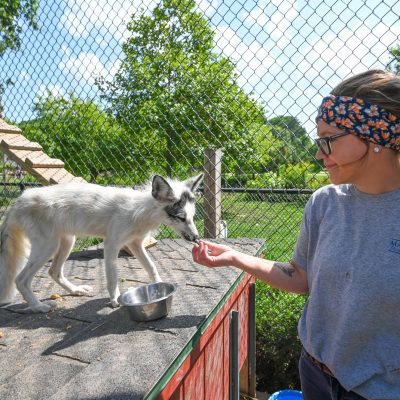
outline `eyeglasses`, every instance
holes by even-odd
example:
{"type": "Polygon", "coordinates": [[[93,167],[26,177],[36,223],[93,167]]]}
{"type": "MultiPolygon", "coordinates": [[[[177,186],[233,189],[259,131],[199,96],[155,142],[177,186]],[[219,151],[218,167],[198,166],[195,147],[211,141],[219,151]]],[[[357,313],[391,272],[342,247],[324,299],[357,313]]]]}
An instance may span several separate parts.
{"type": "Polygon", "coordinates": [[[317,146],[322,152],[325,155],[330,155],[332,152],[331,142],[339,138],[351,134],[348,132],[343,132],[345,133],[341,133],[333,135],[332,136],[319,138],[314,141],[317,146]]]}

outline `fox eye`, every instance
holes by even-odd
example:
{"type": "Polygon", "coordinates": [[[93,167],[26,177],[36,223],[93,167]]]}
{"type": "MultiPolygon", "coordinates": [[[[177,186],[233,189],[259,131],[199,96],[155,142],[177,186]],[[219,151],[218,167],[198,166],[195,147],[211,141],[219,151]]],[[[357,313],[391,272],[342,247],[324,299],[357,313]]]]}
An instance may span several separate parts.
{"type": "Polygon", "coordinates": [[[168,216],[174,219],[178,220],[182,222],[186,222],[186,218],[180,217],[180,216],[168,213],[168,216]]]}

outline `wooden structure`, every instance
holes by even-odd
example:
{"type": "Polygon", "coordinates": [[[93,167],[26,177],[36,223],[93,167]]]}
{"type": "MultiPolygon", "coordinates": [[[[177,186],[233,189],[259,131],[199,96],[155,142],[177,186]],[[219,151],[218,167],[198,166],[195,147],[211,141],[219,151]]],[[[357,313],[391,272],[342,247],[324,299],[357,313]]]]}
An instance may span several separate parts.
{"type": "Polygon", "coordinates": [[[219,149],[206,149],[204,159],[204,238],[216,238],[220,237],[221,225],[221,164],[222,151],[219,149]]]}
{"type": "MultiPolygon", "coordinates": [[[[54,301],[58,305],[57,309],[47,314],[27,314],[22,311],[25,305],[19,294],[15,304],[0,308],[0,399],[37,400],[105,399],[122,400],[230,400],[230,372],[233,358],[230,354],[230,313],[235,310],[239,312],[240,334],[238,345],[238,354],[242,393],[247,393],[255,376],[250,362],[254,341],[251,337],[251,285],[254,279],[235,268],[207,268],[194,263],[191,256],[191,244],[183,240],[163,239],[149,250],[163,280],[176,283],[178,287],[168,316],[159,320],[139,323],[130,320],[124,308],[111,309],[109,305],[102,248],[95,248],[72,254],[66,262],[65,272],[74,284],[90,284],[94,289],[92,297],[71,296],[51,280],[44,267],[33,280],[33,291],[43,301],[54,301]]],[[[137,260],[121,252],[117,264],[121,293],[133,286],[148,282],[148,276],[137,260]]],[[[248,254],[256,254],[264,241],[260,239],[217,239],[222,242],[248,254]]]]}
{"type": "MultiPolygon", "coordinates": [[[[219,306],[211,313],[203,327],[202,332],[198,332],[198,340],[193,340],[182,352],[176,366],[170,366],[170,373],[165,375],[164,379],[160,381],[160,385],[165,384],[164,388],[156,398],[160,400],[201,399],[213,399],[228,400],[235,397],[231,395],[234,385],[233,357],[237,356],[239,361],[237,371],[238,391],[255,398],[255,354],[251,354],[250,349],[254,345],[250,341],[250,337],[256,338],[250,333],[256,329],[250,316],[252,307],[256,307],[251,295],[251,286],[256,279],[244,273],[238,283],[234,284],[221,300],[219,306]],[[236,310],[239,314],[239,321],[238,354],[233,356],[232,351],[231,312],[236,310]]],[[[157,388],[153,391],[157,394],[157,388]]]]}
{"type": "Polygon", "coordinates": [[[41,183],[45,185],[70,182],[86,182],[83,178],[74,176],[64,168],[64,164],[61,160],[50,158],[47,154],[43,152],[43,148],[38,143],[30,141],[23,136],[21,131],[18,127],[7,124],[4,120],[0,119],[0,150],[4,152],[8,158],[16,162],[21,168],[25,170],[37,179],[41,183]]]}

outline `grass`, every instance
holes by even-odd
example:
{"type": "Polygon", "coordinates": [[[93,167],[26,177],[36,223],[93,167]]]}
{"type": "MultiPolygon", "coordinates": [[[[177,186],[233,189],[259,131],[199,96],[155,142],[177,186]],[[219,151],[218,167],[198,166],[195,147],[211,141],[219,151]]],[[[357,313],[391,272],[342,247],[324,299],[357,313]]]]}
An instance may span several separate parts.
{"type": "MultiPolygon", "coordinates": [[[[300,227],[303,210],[309,196],[299,194],[296,198],[292,197],[294,201],[279,201],[279,197],[270,198],[267,200],[261,200],[252,198],[245,194],[224,194],[222,197],[222,217],[228,224],[228,238],[244,237],[251,238],[264,238],[267,243],[268,258],[284,261],[289,260],[292,254],[296,240],[300,227]]],[[[204,233],[204,221],[203,200],[201,197],[198,202],[195,222],[201,237],[204,233]]],[[[157,236],[158,239],[170,237],[177,238],[178,236],[168,228],[163,226],[157,236]]]]}

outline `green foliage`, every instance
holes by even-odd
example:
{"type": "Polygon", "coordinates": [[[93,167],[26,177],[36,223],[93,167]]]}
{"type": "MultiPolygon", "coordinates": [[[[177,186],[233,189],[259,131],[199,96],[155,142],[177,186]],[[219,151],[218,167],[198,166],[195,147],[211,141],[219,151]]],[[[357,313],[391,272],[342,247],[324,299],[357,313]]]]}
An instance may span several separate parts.
{"type": "Polygon", "coordinates": [[[277,172],[270,171],[265,173],[256,175],[254,179],[249,180],[245,183],[247,188],[273,188],[271,189],[279,188],[283,188],[285,184],[285,179],[280,177],[277,172]]]}
{"type": "Polygon", "coordinates": [[[398,75],[400,75],[400,46],[398,43],[397,45],[389,50],[391,56],[391,60],[389,62],[387,66],[387,69],[397,74],[398,75]]]}
{"type": "Polygon", "coordinates": [[[140,156],[131,140],[127,138],[124,132],[109,114],[91,100],[82,100],[71,94],[69,98],[55,97],[49,94],[39,99],[34,108],[38,115],[36,120],[21,123],[20,126],[24,133],[30,140],[39,142],[43,147],[46,153],[65,162],[67,169],[76,176],[81,176],[90,181],[101,183],[108,183],[112,180],[114,184],[127,184],[129,179],[134,182],[143,181],[140,162],[140,156]]]}
{"type": "Polygon", "coordinates": [[[299,121],[294,116],[279,116],[268,120],[268,123],[272,130],[273,137],[275,138],[275,146],[274,144],[275,155],[274,160],[275,168],[271,165],[269,165],[269,169],[277,169],[283,164],[297,164],[301,162],[307,162],[312,163],[314,160],[315,148],[313,143],[307,133],[305,129],[301,126],[299,121]]]}
{"type": "Polygon", "coordinates": [[[257,307],[256,322],[257,341],[256,345],[257,351],[257,387],[261,390],[271,393],[286,388],[299,390],[300,386],[298,370],[298,362],[300,354],[301,346],[297,333],[297,325],[307,297],[283,292],[272,288],[258,280],[256,288],[257,292],[256,303],[257,307]]]}
{"type": "Polygon", "coordinates": [[[265,121],[263,108],[242,91],[236,83],[233,63],[228,59],[213,53],[213,33],[202,13],[195,12],[196,4],[194,0],[162,0],[151,15],[139,14],[133,16],[128,26],[131,36],[123,46],[125,57],[117,74],[112,82],[98,81],[99,86],[109,105],[109,110],[130,135],[135,135],[137,150],[144,155],[143,160],[144,165],[157,163],[160,171],[168,174],[177,170],[188,170],[193,166],[200,167],[203,161],[203,149],[207,147],[222,148],[227,157],[225,165],[234,169],[246,164],[254,148],[253,135],[265,121]]]}
{"type": "Polygon", "coordinates": [[[0,5],[0,58],[4,54],[7,49],[16,50],[20,49],[21,41],[20,36],[22,32],[22,27],[19,20],[24,19],[28,25],[35,29],[37,29],[36,15],[39,3],[39,0],[3,0],[0,5]]]}
{"type": "Polygon", "coordinates": [[[270,188],[274,189],[283,188],[289,189],[292,188],[302,188],[317,189],[330,183],[329,176],[325,171],[321,171],[319,166],[313,163],[301,162],[295,165],[287,164],[281,164],[277,172],[271,171],[256,175],[253,179],[247,180],[245,186],[249,188],[270,188]]]}
{"type": "Polygon", "coordinates": [[[325,171],[313,172],[309,172],[309,170],[306,174],[306,177],[307,187],[311,189],[317,189],[323,186],[327,185],[331,183],[330,180],[328,173],[325,171]]]}

